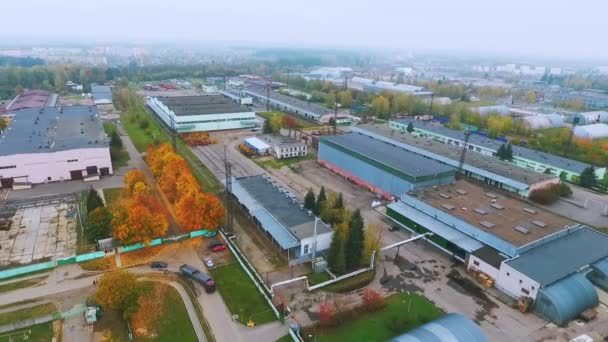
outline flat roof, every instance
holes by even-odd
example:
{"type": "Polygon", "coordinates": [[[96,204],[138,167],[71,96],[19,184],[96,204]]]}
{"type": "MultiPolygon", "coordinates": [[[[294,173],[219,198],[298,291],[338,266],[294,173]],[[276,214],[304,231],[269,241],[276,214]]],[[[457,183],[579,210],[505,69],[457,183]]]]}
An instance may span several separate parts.
{"type": "MultiPolygon", "coordinates": [[[[574,172],[581,173],[589,164],[562,157],[552,154],[535,150],[517,145],[512,145],[513,155],[519,157],[538,162],[550,165],[574,172]]],[[[406,125],[411,122],[415,128],[442,135],[457,140],[464,141],[465,137],[463,131],[456,130],[445,127],[441,124],[422,121],[409,118],[401,118],[401,119],[392,120],[406,125]]],[[[503,142],[472,133],[469,138],[469,143],[488,148],[497,151],[503,144],[503,142]]]]}
{"type": "Polygon", "coordinates": [[[262,140],[266,142],[270,145],[276,145],[279,147],[292,147],[306,145],[306,143],[297,140],[291,137],[281,135],[277,134],[265,134],[257,136],[262,140]]]}
{"type": "Polygon", "coordinates": [[[493,235],[505,241],[518,248],[552,234],[563,230],[569,226],[576,226],[575,222],[544,210],[512,197],[496,193],[464,180],[458,180],[452,184],[448,184],[412,191],[409,194],[439,210],[464,221],[480,230],[493,235]]]}
{"type": "Polygon", "coordinates": [[[258,150],[265,150],[270,148],[270,146],[268,144],[256,137],[248,137],[250,138],[246,138],[245,141],[247,143],[253,147],[258,150]]]}
{"type": "MultiPolygon", "coordinates": [[[[294,195],[287,193],[277,185],[272,183],[271,180],[261,175],[244,177],[235,179],[257,202],[296,237],[300,240],[314,236],[314,231],[315,219],[314,215],[309,215],[307,210],[301,208],[294,195]]],[[[320,222],[317,225],[317,234],[322,234],[330,231],[330,228],[320,222]]]]}
{"type": "Polygon", "coordinates": [[[55,94],[45,90],[26,90],[21,93],[6,106],[6,111],[14,111],[26,108],[53,107],[57,100],[57,94],[55,94]]]}
{"type": "Polygon", "coordinates": [[[98,85],[91,85],[91,92],[94,100],[112,100],[112,90],[110,86],[98,85]]]}
{"type": "Polygon", "coordinates": [[[608,235],[600,233],[590,228],[582,226],[579,226],[572,229],[570,233],[561,237],[531,249],[524,252],[518,257],[505,262],[510,266],[541,284],[541,286],[546,286],[608,256],[608,235]]]}
{"type": "Polygon", "coordinates": [[[0,137],[0,156],[29,153],[46,153],[83,148],[108,147],[108,141],[101,122],[97,108],[93,106],[69,106],[61,107],[30,108],[19,110],[7,128],[0,137]]]}
{"type": "Polygon", "coordinates": [[[497,269],[499,269],[501,264],[504,260],[508,259],[508,257],[502,254],[498,250],[486,245],[474,251],[471,254],[477,257],[497,269]]]}
{"type": "Polygon", "coordinates": [[[188,116],[230,113],[251,112],[251,109],[240,105],[221,95],[204,95],[202,96],[188,96],[166,97],[157,97],[156,99],[160,101],[178,116],[188,116]]]}
{"type": "Polygon", "coordinates": [[[245,88],[245,91],[254,95],[258,97],[264,98],[268,95],[271,100],[279,101],[298,109],[309,112],[318,116],[328,113],[333,113],[334,110],[320,105],[312,102],[304,101],[298,99],[294,97],[283,95],[274,91],[269,91],[268,94],[264,87],[255,86],[248,83],[245,88]]]}
{"type": "MultiPolygon", "coordinates": [[[[462,152],[462,148],[446,144],[441,143],[429,138],[417,137],[411,134],[397,131],[391,128],[386,124],[377,125],[373,124],[357,125],[351,130],[359,132],[363,132],[367,131],[409,146],[413,151],[434,159],[438,158],[457,166],[462,152]]],[[[465,157],[464,164],[488,172],[487,176],[506,184],[522,190],[530,185],[556,178],[555,177],[541,173],[532,172],[528,170],[518,167],[508,162],[495,158],[468,151],[465,157]],[[517,183],[509,182],[510,180],[517,183]]]]}
{"type": "Polygon", "coordinates": [[[339,146],[353,152],[402,172],[412,177],[416,177],[431,176],[436,174],[440,174],[454,170],[454,168],[396,146],[360,133],[349,133],[331,136],[323,136],[320,142],[328,142],[339,146]]]}

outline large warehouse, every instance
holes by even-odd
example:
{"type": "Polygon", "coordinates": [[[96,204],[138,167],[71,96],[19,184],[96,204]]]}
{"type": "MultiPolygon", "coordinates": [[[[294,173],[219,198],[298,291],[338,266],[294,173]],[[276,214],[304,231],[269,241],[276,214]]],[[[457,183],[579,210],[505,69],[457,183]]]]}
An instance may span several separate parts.
{"type": "Polygon", "coordinates": [[[454,179],[455,169],[451,167],[374,138],[358,133],[322,137],[319,143],[318,161],[322,165],[358,184],[366,187],[372,191],[387,198],[400,195],[413,189],[449,183],[454,179]]]}
{"type": "Polygon", "coordinates": [[[51,107],[55,107],[58,97],[58,95],[45,90],[26,90],[18,95],[7,105],[6,110],[8,112],[16,111],[21,109],[30,108],[51,107]]]}
{"type": "Polygon", "coordinates": [[[526,170],[515,167],[510,163],[479,153],[468,153],[460,169],[460,158],[462,154],[462,148],[456,147],[430,139],[394,130],[387,125],[360,125],[350,130],[375,138],[417,154],[461,170],[464,175],[472,179],[497,188],[516,193],[527,198],[531,190],[545,186],[550,183],[559,183],[559,178],[541,173],[532,173],[526,170]]]}
{"type": "Polygon", "coordinates": [[[255,112],[250,108],[240,105],[221,95],[209,95],[205,96],[154,97],[147,97],[146,103],[164,122],[169,127],[175,126],[176,130],[181,133],[185,132],[208,131],[249,128],[255,127],[256,123],[255,112]]]}
{"type": "Polygon", "coordinates": [[[401,200],[387,205],[386,216],[407,229],[418,233],[431,232],[435,234],[428,239],[431,243],[443,251],[464,262],[471,273],[476,274],[478,279],[489,279],[496,288],[516,300],[527,298],[533,302],[532,308],[548,320],[560,325],[567,323],[585,310],[598,304],[597,293],[592,283],[584,274],[592,269],[599,273],[608,272],[602,265],[608,258],[608,236],[564,218],[506,195],[493,192],[463,180],[451,184],[418,190],[402,195],[401,200]]]}
{"type": "MultiPolygon", "coordinates": [[[[583,170],[589,166],[588,164],[520,146],[513,145],[513,159],[511,163],[521,168],[547,174],[558,176],[563,173],[568,180],[579,177],[583,170]]],[[[464,139],[464,132],[447,128],[439,124],[431,123],[413,119],[406,118],[390,121],[389,126],[395,130],[405,132],[409,124],[412,123],[414,130],[413,134],[418,136],[425,137],[450,145],[461,147],[465,145],[464,139]]],[[[494,156],[503,143],[497,140],[491,139],[475,134],[471,134],[466,145],[470,151],[479,153],[489,156],[494,156]]],[[[600,180],[606,171],[606,167],[596,167],[596,174],[600,180]]]]}
{"type": "Polygon", "coordinates": [[[314,255],[318,255],[326,252],[330,245],[333,232],[330,227],[318,219],[307,210],[296,200],[295,196],[274,183],[265,176],[258,175],[233,179],[232,194],[249,216],[264,233],[268,237],[279,246],[289,262],[293,264],[310,260],[314,255]]]}
{"type": "Polygon", "coordinates": [[[112,89],[110,86],[106,86],[102,85],[92,84],[91,87],[91,92],[95,105],[112,104],[113,100],[112,89]]]}
{"type": "Polygon", "coordinates": [[[334,110],[325,107],[318,104],[300,100],[296,98],[278,93],[274,91],[267,91],[264,87],[255,86],[248,82],[244,90],[245,94],[251,96],[254,100],[264,104],[268,101],[271,107],[299,115],[307,119],[319,122],[324,114],[333,114],[334,110]]]}
{"type": "Polygon", "coordinates": [[[108,139],[105,133],[96,108],[91,106],[71,106],[67,107],[28,108],[18,111],[11,123],[0,138],[0,182],[3,188],[11,188],[15,185],[27,186],[32,184],[77,179],[93,180],[113,173],[110,156],[108,139]]]}

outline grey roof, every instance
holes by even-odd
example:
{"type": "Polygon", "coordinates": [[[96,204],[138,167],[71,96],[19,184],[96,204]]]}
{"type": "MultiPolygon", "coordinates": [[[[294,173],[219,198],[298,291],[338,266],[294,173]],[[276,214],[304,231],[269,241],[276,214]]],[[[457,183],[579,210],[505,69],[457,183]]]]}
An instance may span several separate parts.
{"type": "MultiPolygon", "coordinates": [[[[240,187],[260,205],[262,209],[269,214],[268,224],[277,227],[265,227],[273,236],[281,234],[286,246],[292,247],[286,242],[290,241],[289,237],[284,236],[285,232],[280,231],[285,230],[298,240],[314,236],[314,216],[309,215],[307,211],[301,208],[294,195],[287,193],[282,189],[263,176],[257,175],[247,177],[237,178],[234,183],[240,187]]],[[[320,221],[317,225],[317,234],[322,234],[330,231],[330,228],[320,221]]],[[[233,189],[233,194],[238,197],[240,194],[233,189]]]]}
{"type": "Polygon", "coordinates": [[[582,268],[598,261],[608,256],[608,235],[603,234],[589,228],[582,226],[577,226],[568,234],[523,252],[520,256],[505,262],[510,266],[534,280],[543,286],[548,285],[577,271],[582,268]]]}
{"type": "Polygon", "coordinates": [[[454,168],[388,143],[360,133],[349,133],[339,135],[322,137],[322,141],[328,141],[354,152],[376,161],[414,177],[427,176],[447,172],[454,169],[454,168]]]}
{"type": "Polygon", "coordinates": [[[108,147],[108,140],[99,117],[97,108],[93,106],[69,106],[65,107],[28,108],[18,111],[13,120],[0,138],[0,156],[27,153],[46,153],[83,148],[108,147]]]}
{"type": "Polygon", "coordinates": [[[306,112],[316,117],[329,113],[333,113],[334,110],[312,102],[304,101],[298,99],[290,96],[283,95],[274,91],[270,91],[267,93],[265,88],[261,87],[253,86],[248,83],[245,89],[245,92],[253,96],[264,99],[268,96],[271,102],[274,102],[283,105],[292,107],[302,112],[306,112]]]}
{"type": "Polygon", "coordinates": [[[388,342],[485,342],[489,341],[479,326],[469,318],[463,315],[454,313],[451,313],[414,329],[392,339],[388,342]]]}
{"type": "MultiPolygon", "coordinates": [[[[513,156],[516,156],[545,164],[548,164],[566,170],[578,173],[581,173],[585,168],[589,166],[588,164],[544,152],[539,151],[516,145],[512,145],[513,156]]],[[[393,120],[407,125],[411,121],[415,128],[424,130],[449,137],[456,140],[464,141],[464,132],[448,128],[441,125],[408,118],[393,120]]],[[[474,134],[470,135],[468,143],[476,145],[497,151],[503,144],[503,142],[474,134]]]]}
{"type": "Polygon", "coordinates": [[[203,96],[189,96],[167,97],[158,97],[157,99],[165,105],[178,116],[199,115],[204,115],[230,113],[251,112],[251,109],[240,105],[221,95],[207,95],[203,96]]]}
{"type": "Polygon", "coordinates": [[[98,85],[91,85],[91,92],[94,100],[112,100],[112,90],[110,86],[98,85]]]}
{"type": "Polygon", "coordinates": [[[471,254],[475,256],[494,267],[498,269],[503,261],[507,259],[507,257],[503,255],[497,250],[487,245],[471,253],[471,254]]]}

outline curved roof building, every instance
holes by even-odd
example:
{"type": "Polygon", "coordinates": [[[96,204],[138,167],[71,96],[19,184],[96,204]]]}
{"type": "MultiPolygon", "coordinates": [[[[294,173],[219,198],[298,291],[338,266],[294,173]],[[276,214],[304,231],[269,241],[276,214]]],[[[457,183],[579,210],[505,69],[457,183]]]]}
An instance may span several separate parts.
{"type": "Polygon", "coordinates": [[[464,315],[451,313],[443,317],[412,330],[407,333],[391,339],[390,342],[443,342],[447,341],[454,342],[486,342],[488,339],[477,325],[471,320],[464,315]]]}

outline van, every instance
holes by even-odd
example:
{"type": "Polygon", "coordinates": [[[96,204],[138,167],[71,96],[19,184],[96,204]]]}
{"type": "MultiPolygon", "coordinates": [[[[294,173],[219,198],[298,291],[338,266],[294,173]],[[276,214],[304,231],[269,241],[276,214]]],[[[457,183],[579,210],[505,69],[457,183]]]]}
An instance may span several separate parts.
{"type": "Polygon", "coordinates": [[[207,293],[211,293],[216,290],[216,286],[215,282],[211,276],[206,274],[202,272],[190,265],[185,264],[179,267],[182,274],[191,279],[201,284],[205,289],[207,293]]]}

